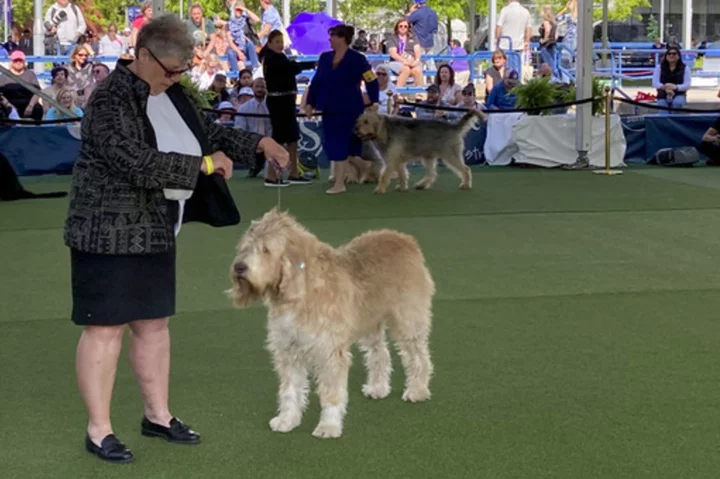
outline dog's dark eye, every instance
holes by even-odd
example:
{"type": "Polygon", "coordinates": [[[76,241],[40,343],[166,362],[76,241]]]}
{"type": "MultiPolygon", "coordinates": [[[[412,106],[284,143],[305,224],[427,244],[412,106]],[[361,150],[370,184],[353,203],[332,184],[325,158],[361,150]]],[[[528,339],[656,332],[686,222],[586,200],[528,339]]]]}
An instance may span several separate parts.
{"type": "Polygon", "coordinates": [[[269,249],[265,246],[263,248],[263,252],[264,254],[268,254],[270,253],[269,249]]]}

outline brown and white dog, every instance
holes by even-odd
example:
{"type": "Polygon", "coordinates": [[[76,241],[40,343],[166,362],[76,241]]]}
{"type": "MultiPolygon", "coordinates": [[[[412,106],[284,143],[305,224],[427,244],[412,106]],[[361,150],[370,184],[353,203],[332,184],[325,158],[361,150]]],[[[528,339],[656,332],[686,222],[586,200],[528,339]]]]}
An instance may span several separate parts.
{"type": "Polygon", "coordinates": [[[429,383],[433,370],[428,343],[431,326],[431,309],[435,286],[419,246],[412,236],[388,230],[366,232],[337,249],[323,243],[288,214],[273,209],[251,225],[240,241],[230,271],[232,288],[227,292],[236,307],[242,308],[254,300],[263,301],[268,310],[267,348],[272,355],[275,370],[279,378],[278,413],[268,424],[273,431],[288,432],[299,426],[307,402],[310,375],[315,378],[322,409],[321,417],[312,435],[322,438],[335,438],[341,436],[348,399],[348,376],[351,360],[350,347],[357,342],[365,356],[367,379],[361,390],[367,398],[382,399],[390,395],[391,359],[385,335],[388,328],[399,351],[406,377],[402,399],[413,403],[430,399],[429,383]]]}

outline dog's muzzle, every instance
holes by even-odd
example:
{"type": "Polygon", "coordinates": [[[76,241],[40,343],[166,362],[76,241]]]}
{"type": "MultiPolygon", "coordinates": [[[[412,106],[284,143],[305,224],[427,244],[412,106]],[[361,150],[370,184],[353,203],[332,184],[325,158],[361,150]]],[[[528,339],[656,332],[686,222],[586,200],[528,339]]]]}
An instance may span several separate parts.
{"type": "Polygon", "coordinates": [[[235,276],[239,278],[242,278],[248,270],[248,266],[244,263],[243,262],[239,262],[234,264],[233,268],[235,276]]]}

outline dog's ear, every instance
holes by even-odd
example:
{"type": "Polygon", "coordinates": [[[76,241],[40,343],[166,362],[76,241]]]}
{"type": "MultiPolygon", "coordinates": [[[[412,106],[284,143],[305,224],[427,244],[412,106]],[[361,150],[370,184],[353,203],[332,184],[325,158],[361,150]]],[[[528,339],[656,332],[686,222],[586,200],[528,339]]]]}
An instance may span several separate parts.
{"type": "Polygon", "coordinates": [[[304,296],[306,288],[305,276],[307,272],[307,266],[301,255],[296,251],[289,251],[282,260],[280,281],[278,285],[278,295],[285,300],[295,300],[300,299],[304,296]]]}

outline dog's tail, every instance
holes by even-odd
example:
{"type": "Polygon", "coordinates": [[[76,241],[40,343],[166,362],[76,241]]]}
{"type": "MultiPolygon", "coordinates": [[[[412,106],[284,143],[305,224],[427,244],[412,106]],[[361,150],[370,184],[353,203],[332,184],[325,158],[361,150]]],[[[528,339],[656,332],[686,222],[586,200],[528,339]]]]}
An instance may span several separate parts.
{"type": "Polygon", "coordinates": [[[469,130],[473,128],[477,119],[485,119],[486,115],[482,112],[477,110],[470,110],[457,122],[457,126],[461,131],[464,136],[469,130]]]}

